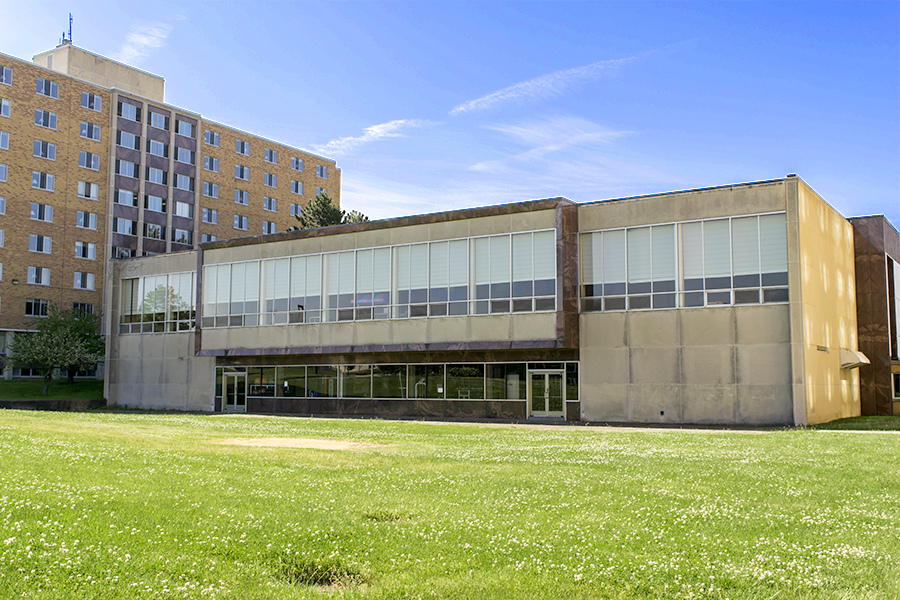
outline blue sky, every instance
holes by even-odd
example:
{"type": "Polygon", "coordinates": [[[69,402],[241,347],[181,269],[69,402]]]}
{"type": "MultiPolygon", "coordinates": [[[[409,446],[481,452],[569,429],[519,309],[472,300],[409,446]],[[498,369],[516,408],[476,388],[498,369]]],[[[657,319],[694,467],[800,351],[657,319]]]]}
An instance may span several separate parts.
{"type": "Polygon", "coordinates": [[[580,202],[781,177],[796,172],[845,216],[884,214],[900,228],[900,2],[691,3],[366,2],[21,2],[2,0],[0,22],[6,24],[0,51],[25,59],[56,45],[73,11],[75,45],[166,77],[167,102],[199,112],[208,118],[334,158],[343,171],[343,206],[379,218],[558,196],[580,202]]]}

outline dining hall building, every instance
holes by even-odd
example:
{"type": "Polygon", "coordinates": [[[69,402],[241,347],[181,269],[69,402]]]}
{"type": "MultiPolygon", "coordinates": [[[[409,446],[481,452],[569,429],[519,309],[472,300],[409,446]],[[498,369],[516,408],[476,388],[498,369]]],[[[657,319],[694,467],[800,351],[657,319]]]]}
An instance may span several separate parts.
{"type": "Polygon", "coordinates": [[[107,397],[109,404],[146,408],[236,412],[503,419],[543,418],[593,422],[758,425],[807,425],[860,414],[860,367],[871,359],[859,352],[853,226],[794,174],[781,179],[581,204],[558,198],[390,219],[357,224],[204,243],[195,251],[113,261],[106,281],[107,397]]]}

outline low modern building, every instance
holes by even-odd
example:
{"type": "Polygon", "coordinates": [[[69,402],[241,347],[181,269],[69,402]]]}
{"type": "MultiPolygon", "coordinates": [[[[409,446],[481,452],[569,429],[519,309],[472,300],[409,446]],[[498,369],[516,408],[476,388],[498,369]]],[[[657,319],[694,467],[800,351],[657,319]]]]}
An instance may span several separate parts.
{"type": "Polygon", "coordinates": [[[559,198],[206,243],[191,252],[114,261],[107,283],[108,368],[107,397],[110,403],[137,407],[240,412],[500,418],[541,418],[632,423],[811,424],[860,414],[860,379],[856,368],[867,361],[858,350],[853,227],[797,176],[782,179],[582,204],[559,198]]]}

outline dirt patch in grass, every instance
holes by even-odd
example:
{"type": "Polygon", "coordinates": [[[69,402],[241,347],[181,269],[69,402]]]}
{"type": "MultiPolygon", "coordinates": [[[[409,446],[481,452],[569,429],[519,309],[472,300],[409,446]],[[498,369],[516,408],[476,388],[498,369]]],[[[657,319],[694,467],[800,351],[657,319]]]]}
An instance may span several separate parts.
{"type": "Polygon", "coordinates": [[[351,450],[365,448],[381,447],[379,444],[332,440],[305,438],[237,438],[224,440],[220,443],[228,445],[236,445],[264,447],[301,448],[327,450],[351,450]]]}

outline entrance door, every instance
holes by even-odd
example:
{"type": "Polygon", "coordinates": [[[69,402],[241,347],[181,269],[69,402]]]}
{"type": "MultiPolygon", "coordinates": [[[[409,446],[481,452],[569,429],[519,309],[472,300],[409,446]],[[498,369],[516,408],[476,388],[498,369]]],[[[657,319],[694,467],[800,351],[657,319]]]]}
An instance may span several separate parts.
{"type": "Polygon", "coordinates": [[[224,412],[246,412],[246,374],[242,373],[224,373],[224,385],[225,389],[224,398],[224,412]]]}
{"type": "Polygon", "coordinates": [[[559,370],[545,370],[541,371],[529,371],[528,392],[530,416],[539,417],[564,417],[565,399],[564,393],[565,371],[559,370]]]}

